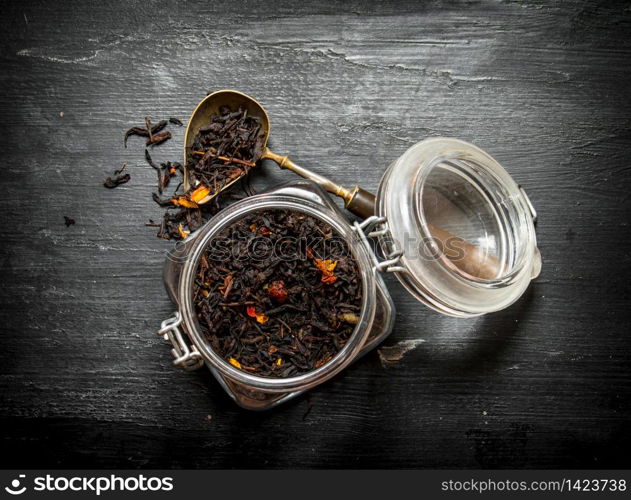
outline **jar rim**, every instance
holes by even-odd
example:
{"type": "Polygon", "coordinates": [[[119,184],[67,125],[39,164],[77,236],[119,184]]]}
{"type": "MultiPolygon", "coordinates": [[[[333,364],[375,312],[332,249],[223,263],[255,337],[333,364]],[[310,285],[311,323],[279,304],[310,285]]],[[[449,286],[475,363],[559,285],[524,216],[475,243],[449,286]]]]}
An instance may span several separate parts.
{"type": "Polygon", "coordinates": [[[462,317],[474,316],[503,309],[520,297],[530,281],[536,258],[536,239],[530,206],[519,187],[505,169],[492,157],[477,147],[464,141],[448,138],[430,138],[415,144],[389,166],[380,183],[377,198],[377,214],[385,220],[386,230],[379,240],[386,252],[401,251],[400,271],[395,274],[408,291],[426,305],[444,314],[462,317]],[[462,184],[477,189],[474,182],[479,182],[490,193],[495,189],[503,195],[502,201],[512,210],[513,217],[507,217],[505,222],[513,238],[511,250],[515,253],[510,268],[494,277],[477,277],[459,268],[440,249],[434,259],[423,259],[409,252],[408,241],[413,240],[433,249],[437,246],[421,201],[428,178],[440,162],[454,160],[465,161],[461,167],[470,177],[462,176],[462,184]]]}
{"type": "Polygon", "coordinates": [[[183,318],[190,336],[203,357],[210,365],[224,376],[236,382],[254,387],[260,391],[273,393],[306,389],[321,383],[337,374],[349,364],[362,347],[369,333],[369,325],[374,321],[376,289],[375,278],[370,259],[365,249],[357,244],[352,227],[345,220],[342,215],[333,210],[307,200],[300,200],[285,195],[262,193],[231,205],[229,210],[220,212],[207,223],[207,230],[201,234],[184,266],[179,287],[179,295],[183,318]],[[263,377],[247,373],[233,366],[216,353],[205,339],[199,328],[192,297],[192,278],[198,266],[199,260],[209,241],[222,230],[249,213],[272,208],[283,208],[304,213],[327,223],[340,235],[344,238],[358,265],[362,286],[362,302],[359,320],[345,345],[335,354],[331,360],[319,368],[297,376],[282,378],[263,377]]]}

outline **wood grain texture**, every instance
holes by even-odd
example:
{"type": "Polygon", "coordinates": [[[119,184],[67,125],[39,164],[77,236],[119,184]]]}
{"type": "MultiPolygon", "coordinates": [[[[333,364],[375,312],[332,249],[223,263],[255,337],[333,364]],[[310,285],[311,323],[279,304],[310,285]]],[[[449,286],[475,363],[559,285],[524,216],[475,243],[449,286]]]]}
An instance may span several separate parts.
{"type": "MultiPolygon", "coordinates": [[[[14,468],[87,467],[338,467],[567,468],[630,467],[631,369],[629,251],[631,111],[631,2],[387,2],[320,2],[299,8],[294,1],[242,2],[16,2],[4,6],[0,26],[0,101],[2,166],[0,208],[1,323],[0,406],[2,466],[14,468]],[[235,407],[208,372],[185,373],[171,366],[168,348],[154,333],[173,309],[162,288],[161,265],[169,246],[143,224],[162,213],[150,198],[156,174],[142,163],[142,144],[131,138],[128,150],[122,147],[122,132],[145,116],[185,118],[206,91],[233,87],[260,98],[272,117],[274,151],[290,153],[295,161],[349,185],[358,181],[374,191],[385,167],[418,139],[439,135],[463,138],[492,153],[527,190],[539,213],[538,236],[545,266],[525,297],[507,311],[473,320],[448,319],[423,307],[392,280],[387,281],[398,309],[396,327],[386,345],[421,339],[401,360],[384,368],[376,351],[327,384],[272,412],[253,414],[235,407]],[[113,191],[103,189],[101,180],[126,161],[133,181],[113,191]],[[74,217],[78,223],[66,229],[63,215],[74,217]]],[[[254,179],[259,189],[293,177],[268,164],[254,179]]],[[[176,129],[173,140],[155,150],[156,160],[179,160],[182,132],[176,129]]]]}

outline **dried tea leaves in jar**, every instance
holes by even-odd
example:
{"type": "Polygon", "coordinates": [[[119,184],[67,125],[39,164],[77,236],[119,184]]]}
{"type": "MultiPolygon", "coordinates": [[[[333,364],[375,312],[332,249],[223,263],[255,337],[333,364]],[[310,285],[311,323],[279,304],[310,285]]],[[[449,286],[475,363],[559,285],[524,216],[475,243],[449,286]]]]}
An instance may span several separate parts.
{"type": "Polygon", "coordinates": [[[301,212],[276,209],[257,211],[246,215],[225,229],[210,241],[199,261],[192,292],[197,317],[203,333],[214,351],[234,367],[257,376],[280,378],[295,376],[313,371],[330,361],[346,344],[353,332],[361,314],[362,282],[358,266],[345,240],[327,223],[301,212]]]}

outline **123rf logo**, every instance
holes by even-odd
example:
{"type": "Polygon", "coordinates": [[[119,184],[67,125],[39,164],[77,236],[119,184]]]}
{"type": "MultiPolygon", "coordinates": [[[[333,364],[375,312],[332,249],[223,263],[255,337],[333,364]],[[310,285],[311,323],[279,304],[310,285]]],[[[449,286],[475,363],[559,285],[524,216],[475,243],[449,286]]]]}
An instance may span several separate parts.
{"type": "MultiPolygon", "coordinates": [[[[113,475],[107,476],[85,477],[77,476],[71,477],[46,475],[33,478],[32,492],[91,492],[98,496],[103,492],[120,491],[148,491],[152,492],[163,491],[173,491],[173,477],[147,477],[143,475],[124,477],[113,475]]],[[[5,486],[5,491],[11,495],[15,496],[23,494],[28,489],[25,483],[25,475],[21,474],[16,478],[12,480],[9,486],[5,486]]]]}

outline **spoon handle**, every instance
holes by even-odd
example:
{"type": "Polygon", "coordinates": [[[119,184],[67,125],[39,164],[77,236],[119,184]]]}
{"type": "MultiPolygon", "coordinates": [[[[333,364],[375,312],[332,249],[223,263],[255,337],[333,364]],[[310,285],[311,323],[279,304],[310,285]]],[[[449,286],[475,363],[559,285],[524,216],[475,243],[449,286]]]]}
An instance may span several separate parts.
{"type": "Polygon", "coordinates": [[[367,218],[376,214],[376,209],[375,205],[376,201],[375,195],[358,186],[351,189],[351,196],[347,199],[345,198],[345,208],[361,218],[367,218]]]}
{"type": "MultiPolygon", "coordinates": [[[[336,183],[329,179],[304,168],[290,160],[288,156],[284,156],[273,153],[267,148],[260,157],[264,160],[271,160],[276,163],[281,168],[289,170],[300,176],[313,181],[325,190],[334,195],[344,199],[346,206],[351,212],[353,211],[349,206],[355,194],[355,189],[348,189],[336,183]]],[[[363,218],[367,215],[356,214],[363,218]]],[[[374,205],[374,195],[373,197],[373,207],[374,205]]],[[[369,215],[373,214],[372,210],[369,215]]]]}
{"type": "Polygon", "coordinates": [[[357,186],[351,189],[346,188],[325,177],[304,168],[296,164],[286,156],[276,154],[267,149],[262,154],[262,159],[269,159],[278,164],[280,168],[290,170],[300,176],[311,180],[315,182],[327,191],[344,199],[346,208],[351,212],[362,218],[366,218],[374,214],[375,204],[375,196],[368,192],[357,186]]]}

